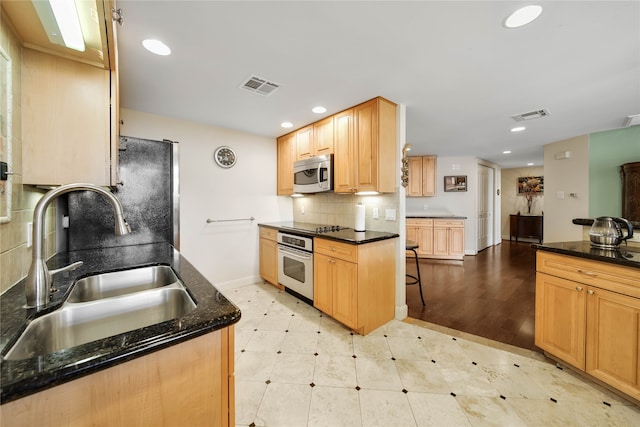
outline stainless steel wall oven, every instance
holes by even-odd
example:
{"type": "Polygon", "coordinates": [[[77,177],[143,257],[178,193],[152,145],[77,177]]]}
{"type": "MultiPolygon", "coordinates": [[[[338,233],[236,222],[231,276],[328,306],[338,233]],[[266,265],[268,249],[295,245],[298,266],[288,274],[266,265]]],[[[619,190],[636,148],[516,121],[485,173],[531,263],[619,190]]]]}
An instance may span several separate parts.
{"type": "Polygon", "coordinates": [[[313,239],[309,237],[295,235],[279,232],[277,237],[278,245],[278,282],[285,287],[288,292],[302,299],[308,303],[313,304],[313,239]]]}

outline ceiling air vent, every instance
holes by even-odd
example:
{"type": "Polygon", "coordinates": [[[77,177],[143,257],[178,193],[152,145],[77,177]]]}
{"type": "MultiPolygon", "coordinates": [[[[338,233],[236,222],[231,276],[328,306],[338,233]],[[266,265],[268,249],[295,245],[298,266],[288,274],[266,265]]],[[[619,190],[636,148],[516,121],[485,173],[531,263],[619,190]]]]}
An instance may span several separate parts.
{"type": "Polygon", "coordinates": [[[550,114],[547,109],[539,109],[541,110],[536,110],[532,111],[511,116],[511,118],[518,122],[521,121],[525,121],[543,117],[550,115],[550,114]]]}
{"type": "Polygon", "coordinates": [[[251,76],[250,78],[241,85],[241,88],[257,93],[264,96],[268,96],[281,86],[280,85],[255,76],[251,76]]]}

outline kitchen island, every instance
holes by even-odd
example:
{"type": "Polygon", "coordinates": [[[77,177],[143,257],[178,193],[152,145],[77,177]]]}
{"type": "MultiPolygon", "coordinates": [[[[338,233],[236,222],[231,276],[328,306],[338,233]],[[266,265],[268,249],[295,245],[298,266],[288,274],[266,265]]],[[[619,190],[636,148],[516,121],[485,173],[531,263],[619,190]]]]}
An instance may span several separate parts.
{"type": "Polygon", "coordinates": [[[61,253],[47,262],[50,270],[81,260],[85,263],[75,271],[54,276],[53,284],[57,289],[49,303],[38,312],[24,308],[24,280],[11,288],[0,297],[2,324],[0,343],[1,418],[8,425],[71,425],[75,423],[100,425],[191,425],[206,422],[211,425],[233,425],[233,326],[240,318],[240,310],[220,293],[170,244],[160,243],[61,253]],[[59,308],[66,298],[76,280],[90,275],[148,265],[169,265],[176,273],[197,305],[193,311],[175,319],[51,353],[18,360],[7,360],[4,356],[31,320],[59,308]]]}
{"type": "Polygon", "coordinates": [[[611,250],[592,247],[588,241],[533,244],[537,250],[536,258],[535,344],[552,358],[577,370],[623,394],[636,403],[640,402],[640,248],[624,246],[611,250]]]}

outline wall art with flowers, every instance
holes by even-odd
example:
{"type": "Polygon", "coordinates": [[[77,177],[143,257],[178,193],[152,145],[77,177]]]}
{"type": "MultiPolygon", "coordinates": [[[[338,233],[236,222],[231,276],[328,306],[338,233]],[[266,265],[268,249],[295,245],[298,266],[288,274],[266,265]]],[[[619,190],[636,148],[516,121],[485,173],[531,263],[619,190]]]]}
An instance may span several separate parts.
{"type": "Polygon", "coordinates": [[[518,193],[520,195],[522,195],[526,198],[527,202],[528,213],[530,214],[533,203],[533,196],[543,195],[544,189],[544,179],[541,175],[536,177],[517,177],[518,193]]]}

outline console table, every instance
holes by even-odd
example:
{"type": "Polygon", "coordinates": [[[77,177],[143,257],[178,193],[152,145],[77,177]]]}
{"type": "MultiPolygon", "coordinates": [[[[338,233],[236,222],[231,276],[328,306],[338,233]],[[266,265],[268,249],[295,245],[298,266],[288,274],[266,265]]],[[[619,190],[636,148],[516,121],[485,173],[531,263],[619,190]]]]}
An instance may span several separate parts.
{"type": "Polygon", "coordinates": [[[543,235],[543,216],[531,215],[516,215],[510,215],[510,242],[514,235],[517,243],[519,237],[533,238],[537,238],[540,244],[542,243],[543,235]]]}

